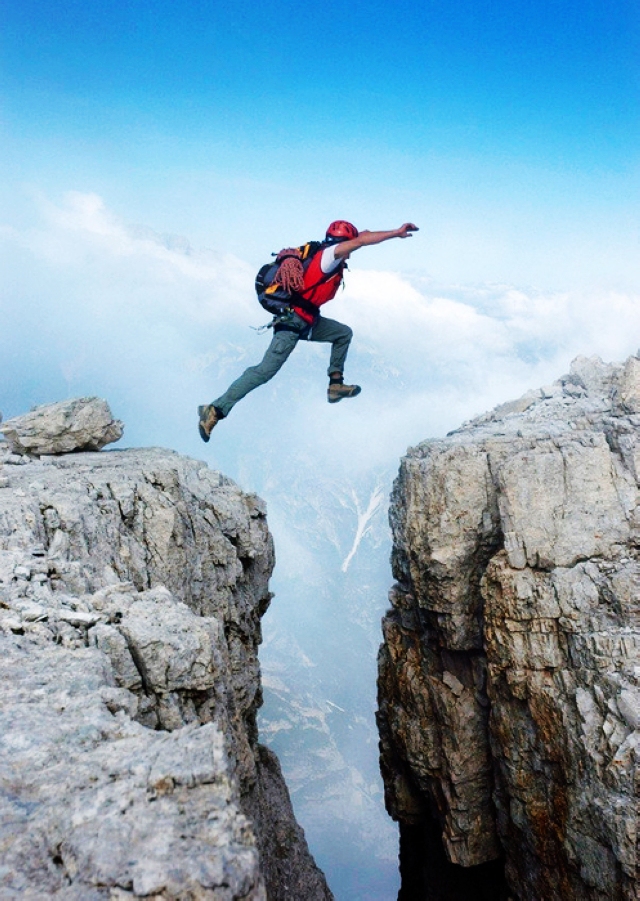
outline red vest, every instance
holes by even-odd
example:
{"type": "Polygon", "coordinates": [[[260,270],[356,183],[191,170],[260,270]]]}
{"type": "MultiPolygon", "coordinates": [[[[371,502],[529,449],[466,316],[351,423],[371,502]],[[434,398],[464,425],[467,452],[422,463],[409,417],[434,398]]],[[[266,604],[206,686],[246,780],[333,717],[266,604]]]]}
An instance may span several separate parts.
{"type": "MultiPolygon", "coordinates": [[[[321,263],[323,250],[319,250],[313,257],[304,274],[304,287],[300,294],[318,308],[334,298],[342,282],[342,277],[345,266],[344,261],[329,275],[322,272],[321,263]]],[[[314,317],[308,312],[293,304],[293,311],[308,323],[314,322],[314,317]]]]}

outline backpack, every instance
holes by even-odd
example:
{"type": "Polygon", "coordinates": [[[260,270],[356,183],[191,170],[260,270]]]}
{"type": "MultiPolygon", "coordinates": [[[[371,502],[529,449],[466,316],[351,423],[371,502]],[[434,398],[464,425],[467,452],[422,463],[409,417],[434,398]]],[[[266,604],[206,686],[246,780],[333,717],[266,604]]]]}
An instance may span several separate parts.
{"type": "Polygon", "coordinates": [[[277,259],[262,266],[256,275],[255,288],[259,302],[265,310],[275,316],[280,316],[288,312],[294,304],[310,313],[315,317],[318,313],[318,308],[299,294],[296,290],[288,290],[277,280],[282,264],[287,260],[292,259],[299,260],[303,274],[306,271],[314,256],[328,245],[322,242],[312,241],[297,248],[281,251],[276,255],[277,259]]]}

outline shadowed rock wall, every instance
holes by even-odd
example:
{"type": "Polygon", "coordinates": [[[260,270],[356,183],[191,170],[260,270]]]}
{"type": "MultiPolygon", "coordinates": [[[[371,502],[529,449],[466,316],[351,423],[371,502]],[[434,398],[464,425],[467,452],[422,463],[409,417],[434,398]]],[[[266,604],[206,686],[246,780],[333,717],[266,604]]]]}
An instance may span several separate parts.
{"type": "MultiPolygon", "coordinates": [[[[394,536],[392,608],[383,621],[384,641],[379,658],[379,729],[388,810],[408,836],[426,835],[435,820],[449,862],[465,868],[503,859],[511,896],[524,901],[612,901],[637,897],[637,765],[640,674],[638,651],[640,580],[640,359],[632,357],[623,365],[606,365],[597,358],[577,358],[568,376],[463,426],[444,440],[422,443],[403,459],[392,497],[391,522],[394,536]]],[[[413,898],[445,898],[424,873],[413,898]]]]}

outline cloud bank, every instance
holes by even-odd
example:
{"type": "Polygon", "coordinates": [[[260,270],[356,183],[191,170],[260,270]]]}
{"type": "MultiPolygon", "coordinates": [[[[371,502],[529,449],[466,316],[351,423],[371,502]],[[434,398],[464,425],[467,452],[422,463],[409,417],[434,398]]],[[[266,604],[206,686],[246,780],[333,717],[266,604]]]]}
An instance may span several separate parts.
{"type": "Polygon", "coordinates": [[[29,224],[1,226],[0,239],[5,285],[1,307],[2,411],[6,417],[67,395],[104,395],[126,425],[124,444],[162,444],[206,458],[259,488],[278,467],[283,444],[292,458],[330,459],[339,470],[393,465],[407,445],[441,434],[493,406],[562,375],[579,352],[618,361],[636,350],[640,340],[640,306],[638,294],[607,291],[551,293],[507,285],[441,285],[424,274],[360,270],[356,253],[345,289],[325,310],[328,315],[349,323],[355,333],[346,376],[364,387],[359,400],[330,407],[324,401],[327,347],[301,343],[281,373],[268,385],[246,398],[217,430],[215,444],[203,447],[195,429],[195,406],[216,397],[243,368],[260,360],[270,336],[253,330],[267,319],[253,295],[254,267],[220,249],[194,249],[186,238],[162,234],[118,219],[97,195],[71,192],[56,202],[40,195],[29,199],[29,224]],[[260,458],[261,476],[257,480],[251,456],[260,458]]]}

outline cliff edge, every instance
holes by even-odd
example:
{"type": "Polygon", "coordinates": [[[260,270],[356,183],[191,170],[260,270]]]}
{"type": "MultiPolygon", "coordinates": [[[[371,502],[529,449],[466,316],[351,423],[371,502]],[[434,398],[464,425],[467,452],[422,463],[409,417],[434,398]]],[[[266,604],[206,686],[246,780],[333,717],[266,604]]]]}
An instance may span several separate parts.
{"type": "Polygon", "coordinates": [[[435,826],[449,861],[465,869],[492,861],[504,862],[505,885],[490,898],[509,896],[520,901],[608,901],[636,899],[638,823],[637,768],[640,716],[639,616],[640,594],[640,359],[631,356],[623,365],[607,365],[597,358],[577,358],[566,377],[467,424],[442,440],[429,441],[407,452],[395,484],[390,515],[394,539],[392,607],[383,621],[384,642],[379,655],[379,724],[387,806],[406,840],[402,863],[404,898],[447,898],[419,858],[420,844],[435,826]]]}
{"type": "Polygon", "coordinates": [[[256,713],[262,699],[259,666],[260,618],[269,604],[268,580],[275,561],[263,503],[202,463],[159,449],[94,452],[32,457],[0,443],[0,893],[3,898],[48,898],[122,901],[135,898],[269,901],[333,899],[295,820],[276,757],[258,744],[256,713]]]}

